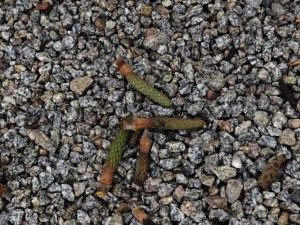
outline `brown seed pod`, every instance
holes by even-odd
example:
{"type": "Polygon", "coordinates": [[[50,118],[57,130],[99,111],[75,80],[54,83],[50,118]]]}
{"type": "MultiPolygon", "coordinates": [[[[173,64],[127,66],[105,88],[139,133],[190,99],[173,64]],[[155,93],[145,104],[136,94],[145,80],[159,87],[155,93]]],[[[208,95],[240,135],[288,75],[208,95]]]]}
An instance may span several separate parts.
{"type": "Polygon", "coordinates": [[[145,211],[136,205],[135,202],[131,201],[130,200],[129,205],[130,207],[133,215],[138,221],[144,225],[155,225],[155,224],[145,212],[145,211]]]}
{"type": "Polygon", "coordinates": [[[147,173],[149,168],[149,161],[148,157],[152,144],[151,137],[151,133],[146,129],[145,129],[142,136],[140,140],[140,151],[139,155],[137,159],[136,168],[134,178],[134,182],[139,185],[143,184],[147,177],[147,173]]]}
{"type": "Polygon", "coordinates": [[[300,60],[296,60],[296,61],[289,62],[288,65],[289,66],[295,66],[300,64],[300,60]]]}
{"type": "Polygon", "coordinates": [[[139,130],[138,130],[134,132],[133,131],[129,138],[128,143],[129,147],[131,147],[131,148],[135,146],[142,135],[143,134],[143,130],[141,129],[139,130]]]}
{"type": "Polygon", "coordinates": [[[3,185],[1,183],[0,185],[0,197],[1,197],[10,191],[9,190],[9,189],[3,185]]]}
{"type": "Polygon", "coordinates": [[[275,158],[275,159],[271,161],[263,171],[258,181],[259,186],[260,186],[265,190],[269,188],[272,184],[278,174],[280,170],[280,169],[286,161],[286,157],[284,155],[280,155],[275,158]]]}
{"type": "Polygon", "coordinates": [[[204,120],[198,119],[186,119],[182,118],[164,117],[141,118],[138,118],[134,116],[130,116],[128,117],[123,119],[121,125],[121,129],[128,130],[133,130],[135,131],[141,129],[166,129],[170,130],[189,129],[194,129],[201,128],[206,124],[204,120]]]}

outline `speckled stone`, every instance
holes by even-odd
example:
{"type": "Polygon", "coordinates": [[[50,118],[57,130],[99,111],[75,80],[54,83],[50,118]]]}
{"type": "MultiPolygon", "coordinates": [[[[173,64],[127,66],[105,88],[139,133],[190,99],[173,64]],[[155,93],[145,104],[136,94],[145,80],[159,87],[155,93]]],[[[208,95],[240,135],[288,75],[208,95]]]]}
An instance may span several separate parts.
{"type": "Polygon", "coordinates": [[[240,195],[242,190],[243,190],[243,185],[241,181],[237,179],[231,179],[227,181],[226,192],[226,196],[228,200],[229,203],[233,203],[238,199],[240,195]]]}
{"type": "Polygon", "coordinates": [[[236,172],[237,172],[235,168],[228,166],[221,166],[217,167],[213,167],[213,172],[220,180],[224,181],[228,179],[232,178],[236,176],[236,172]]]}
{"type": "Polygon", "coordinates": [[[92,78],[88,76],[83,76],[85,77],[80,77],[73,79],[70,83],[70,89],[76,93],[80,95],[83,95],[86,91],[92,84],[93,83],[93,79],[92,78]]]}
{"type": "Polygon", "coordinates": [[[280,144],[289,145],[287,146],[292,146],[296,144],[295,133],[290,129],[286,129],[280,134],[282,135],[280,135],[278,140],[280,144]]]}

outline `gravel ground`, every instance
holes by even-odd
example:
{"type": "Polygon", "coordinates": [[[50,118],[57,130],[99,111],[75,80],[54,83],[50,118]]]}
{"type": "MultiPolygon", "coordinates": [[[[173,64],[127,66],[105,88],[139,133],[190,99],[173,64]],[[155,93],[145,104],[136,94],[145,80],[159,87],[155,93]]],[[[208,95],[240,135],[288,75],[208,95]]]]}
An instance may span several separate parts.
{"type": "Polygon", "coordinates": [[[215,0],[138,1],[98,0],[64,1],[46,0],[50,5],[38,5],[38,0],[2,0],[0,4],[0,173],[1,183],[8,186],[11,191],[11,196],[6,195],[0,199],[0,224],[32,225],[39,224],[59,224],[64,225],[87,224],[139,224],[130,213],[120,215],[114,212],[120,203],[135,198],[156,224],[178,224],[183,225],[206,224],[265,224],[300,224],[300,133],[299,104],[295,107],[286,100],[285,93],[279,89],[279,81],[285,76],[285,82],[290,84],[296,100],[300,97],[300,65],[289,68],[288,63],[300,59],[300,25],[295,22],[300,16],[300,0],[215,0]],[[146,116],[168,116],[192,118],[205,118],[208,122],[207,128],[193,131],[164,132],[154,131],[149,176],[142,188],[132,184],[137,148],[127,148],[114,180],[114,184],[108,196],[103,199],[96,198],[97,181],[102,170],[110,144],[118,130],[121,117],[130,113],[146,116]],[[174,107],[166,108],[157,105],[133,89],[119,74],[114,63],[119,55],[131,64],[135,72],[172,99],[174,107]],[[288,159],[269,189],[265,191],[258,186],[258,178],[269,161],[282,154],[288,159]]]}

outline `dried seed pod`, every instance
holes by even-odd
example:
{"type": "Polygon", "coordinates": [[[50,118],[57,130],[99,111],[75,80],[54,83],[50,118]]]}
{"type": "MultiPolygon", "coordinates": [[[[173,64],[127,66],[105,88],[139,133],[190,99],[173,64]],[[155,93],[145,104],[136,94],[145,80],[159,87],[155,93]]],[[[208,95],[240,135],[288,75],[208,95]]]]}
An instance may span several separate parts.
{"type": "Polygon", "coordinates": [[[151,148],[152,144],[151,137],[151,133],[146,129],[145,129],[142,136],[140,140],[140,150],[139,155],[137,159],[136,168],[134,178],[134,182],[139,185],[143,184],[147,177],[147,173],[149,168],[149,162],[148,158],[149,152],[151,148]]]}
{"type": "Polygon", "coordinates": [[[288,65],[289,66],[295,66],[300,64],[300,60],[296,60],[296,61],[289,62],[288,65]]]}
{"type": "Polygon", "coordinates": [[[134,88],[155,102],[165,107],[171,107],[172,103],[169,98],[142,79],[133,72],[129,64],[125,64],[124,60],[120,58],[116,62],[116,64],[120,73],[121,73],[134,88]]]}
{"type": "Polygon", "coordinates": [[[142,130],[138,130],[134,132],[133,131],[129,138],[128,144],[131,148],[135,146],[142,135],[143,134],[143,130],[141,129],[142,130]]]}
{"type": "Polygon", "coordinates": [[[129,205],[130,207],[133,215],[138,221],[144,225],[155,225],[155,224],[145,212],[145,211],[136,205],[135,202],[131,201],[130,200],[129,205]]]}
{"type": "Polygon", "coordinates": [[[194,129],[203,127],[206,124],[204,120],[198,119],[186,119],[182,118],[162,117],[144,118],[140,118],[129,116],[131,117],[124,118],[122,121],[121,128],[127,130],[134,130],[155,128],[156,129],[168,129],[172,130],[187,129],[194,129]]]}
{"type": "Polygon", "coordinates": [[[297,108],[297,102],[294,96],[294,94],[292,90],[291,85],[286,84],[283,79],[280,79],[279,82],[279,88],[285,100],[289,102],[291,106],[295,109],[297,108]]]}
{"type": "Polygon", "coordinates": [[[1,183],[0,185],[0,197],[1,197],[10,191],[9,190],[9,189],[3,185],[1,183]]]}
{"type": "Polygon", "coordinates": [[[110,187],[112,183],[113,177],[116,170],[119,162],[121,159],[124,150],[126,145],[126,143],[131,132],[126,130],[122,130],[117,133],[115,140],[111,144],[107,159],[102,173],[99,180],[99,187],[97,191],[96,195],[100,198],[104,197],[107,194],[110,187]]]}
{"type": "Polygon", "coordinates": [[[275,159],[271,161],[263,171],[258,181],[259,186],[260,186],[265,190],[269,188],[272,184],[278,173],[279,173],[280,169],[286,161],[286,157],[284,155],[280,155],[275,158],[275,159]]]}

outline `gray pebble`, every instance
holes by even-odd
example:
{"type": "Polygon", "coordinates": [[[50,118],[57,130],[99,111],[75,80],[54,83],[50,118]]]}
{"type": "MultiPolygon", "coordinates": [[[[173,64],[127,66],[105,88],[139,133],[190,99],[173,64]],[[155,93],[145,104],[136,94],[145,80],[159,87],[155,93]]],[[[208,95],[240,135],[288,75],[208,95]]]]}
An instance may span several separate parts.
{"type": "Polygon", "coordinates": [[[61,185],[62,189],[62,197],[67,200],[71,202],[73,202],[75,199],[75,195],[74,195],[72,187],[68,184],[63,184],[61,185]]]}
{"type": "Polygon", "coordinates": [[[296,144],[295,133],[290,129],[285,129],[281,134],[279,137],[278,141],[280,144],[289,145],[287,146],[292,146],[296,144]]]}
{"type": "Polygon", "coordinates": [[[77,219],[80,224],[90,224],[91,220],[89,216],[85,211],[81,210],[77,210],[77,219]]]}
{"type": "Polygon", "coordinates": [[[236,176],[236,172],[237,172],[235,168],[227,166],[216,166],[218,167],[214,167],[213,166],[212,171],[220,180],[224,181],[228,179],[232,178],[236,176]]]}
{"type": "Polygon", "coordinates": [[[41,187],[44,188],[48,187],[54,180],[55,179],[53,175],[51,173],[47,172],[42,172],[39,174],[40,184],[41,182],[41,187]]]}
{"type": "Polygon", "coordinates": [[[231,179],[227,181],[226,192],[226,196],[228,200],[229,203],[233,203],[238,199],[240,195],[242,190],[243,190],[243,185],[241,181],[237,179],[231,179]]]}
{"type": "Polygon", "coordinates": [[[184,219],[184,215],[181,211],[177,206],[176,204],[170,204],[170,217],[171,221],[178,222],[183,220],[184,219]]]}

